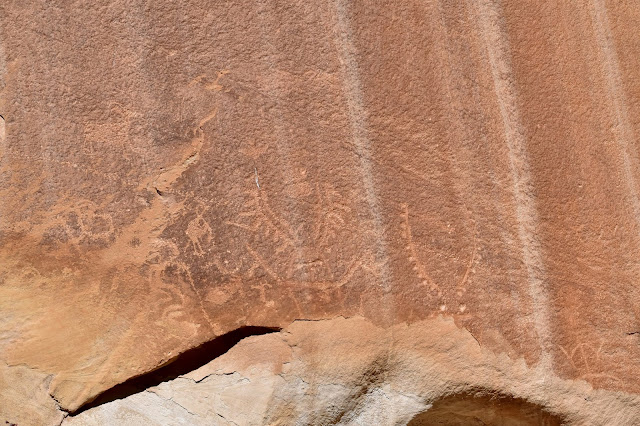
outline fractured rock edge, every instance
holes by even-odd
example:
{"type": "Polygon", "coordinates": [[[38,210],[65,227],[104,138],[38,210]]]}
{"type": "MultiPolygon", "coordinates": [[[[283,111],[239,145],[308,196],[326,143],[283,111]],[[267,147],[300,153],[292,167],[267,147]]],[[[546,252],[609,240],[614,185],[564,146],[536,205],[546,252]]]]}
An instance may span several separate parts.
{"type": "MultiPolygon", "coordinates": [[[[450,318],[440,317],[382,329],[359,317],[330,320],[296,321],[280,332],[245,338],[223,355],[202,367],[139,393],[92,408],[62,421],[65,426],[107,424],[114,421],[124,425],[145,424],[171,425],[186,424],[350,424],[357,423],[380,424],[406,424],[444,398],[477,394],[517,399],[539,407],[565,424],[616,425],[636,424],[640,418],[640,396],[618,391],[595,390],[586,382],[579,380],[565,380],[538,366],[528,367],[522,359],[511,359],[504,353],[496,354],[480,346],[467,330],[458,328],[450,318]]],[[[31,407],[34,413],[3,413],[8,420],[20,418],[21,424],[34,424],[46,413],[51,416],[50,424],[58,424],[63,413],[51,410],[54,401],[45,401],[46,389],[39,389],[43,407],[31,407]]],[[[19,398],[11,403],[4,394],[2,407],[20,407],[19,398]]]]}
{"type": "Polygon", "coordinates": [[[134,393],[138,393],[167,381],[172,380],[199,368],[224,354],[244,338],[270,333],[279,332],[281,328],[275,327],[243,326],[183,352],[162,363],[156,369],[134,376],[86,401],[77,410],[68,410],[70,414],[75,415],[93,407],[118,399],[122,399],[134,393]]]}
{"type": "Polygon", "coordinates": [[[40,425],[45,426],[60,425],[66,414],[49,394],[49,385],[53,377],[24,365],[10,366],[0,361],[0,402],[0,420],[8,424],[25,425],[40,425]]]}

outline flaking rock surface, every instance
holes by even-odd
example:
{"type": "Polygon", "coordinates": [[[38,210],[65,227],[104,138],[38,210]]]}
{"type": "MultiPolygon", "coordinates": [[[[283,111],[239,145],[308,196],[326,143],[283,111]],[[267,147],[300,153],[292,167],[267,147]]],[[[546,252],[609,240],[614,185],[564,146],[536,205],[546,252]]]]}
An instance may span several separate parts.
{"type": "Polygon", "coordinates": [[[637,424],[640,362],[640,156],[640,9],[634,2],[591,0],[568,2],[475,0],[179,1],[4,1],[0,1],[0,423],[57,424],[114,386],[159,368],[188,350],[245,326],[284,329],[278,333],[252,337],[205,367],[216,373],[199,382],[186,374],[134,395],[68,417],[69,424],[107,424],[136,410],[142,422],[153,423],[161,413],[176,424],[224,424],[428,424],[435,422],[637,424]]]}

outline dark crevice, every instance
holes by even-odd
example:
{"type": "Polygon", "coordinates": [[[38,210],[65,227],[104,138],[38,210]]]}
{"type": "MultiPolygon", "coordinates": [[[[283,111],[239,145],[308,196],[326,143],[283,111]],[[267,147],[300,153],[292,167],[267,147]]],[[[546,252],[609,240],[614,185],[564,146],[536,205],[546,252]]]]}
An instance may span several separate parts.
{"type": "Polygon", "coordinates": [[[479,390],[474,392],[450,395],[436,401],[428,410],[417,415],[409,422],[407,426],[428,426],[432,425],[453,426],[470,426],[474,425],[483,426],[560,426],[565,424],[563,417],[547,411],[547,407],[536,404],[521,398],[485,390],[479,390]]]}
{"type": "Polygon", "coordinates": [[[270,327],[246,326],[234,330],[186,351],[167,364],[158,369],[130,379],[105,391],[96,398],[83,405],[71,414],[76,415],[87,410],[115,400],[122,399],[183,375],[202,367],[228,351],[241,340],[247,337],[267,334],[280,331],[280,328],[270,327]]]}

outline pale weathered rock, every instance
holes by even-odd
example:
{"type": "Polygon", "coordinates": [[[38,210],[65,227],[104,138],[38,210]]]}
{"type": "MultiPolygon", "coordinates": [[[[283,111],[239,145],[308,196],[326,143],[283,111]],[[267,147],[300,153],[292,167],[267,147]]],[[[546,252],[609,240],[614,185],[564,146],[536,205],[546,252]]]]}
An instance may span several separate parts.
{"type": "Polygon", "coordinates": [[[0,362],[0,389],[3,421],[25,424],[59,423],[60,409],[75,413],[100,394],[129,379],[156,369],[189,349],[244,326],[286,328],[288,333],[251,338],[257,352],[275,344],[280,349],[256,360],[236,349],[211,365],[224,370],[244,359],[243,371],[194,383],[184,377],[80,414],[68,423],[115,416],[123,422],[164,421],[253,423],[404,422],[433,403],[433,410],[413,423],[474,418],[486,421],[545,410],[578,424],[638,424],[636,395],[640,394],[639,287],[640,214],[638,138],[640,122],[640,9],[632,2],[593,0],[566,2],[388,0],[376,1],[85,1],[0,1],[0,362]],[[503,405],[467,396],[473,386],[499,393],[503,405]],[[126,419],[132,406],[144,417],[126,419]]]}
{"type": "Polygon", "coordinates": [[[62,421],[64,416],[55,402],[49,395],[48,389],[51,378],[43,374],[24,366],[17,366],[9,367],[0,362],[0,418],[5,424],[24,425],[59,425],[62,421]]]}
{"type": "Polygon", "coordinates": [[[360,318],[295,323],[280,333],[247,338],[221,357],[193,372],[140,393],[96,407],[64,421],[65,426],[107,424],[113,419],[124,425],[148,424],[167,425],[191,424],[250,425],[273,424],[413,424],[474,424],[473,417],[484,419],[487,424],[545,424],[634,425],[640,417],[640,396],[622,392],[595,390],[584,381],[563,380],[541,368],[528,368],[522,358],[514,359],[482,348],[469,332],[459,329],[452,320],[439,317],[407,325],[398,325],[384,330],[360,318]],[[428,408],[441,406],[443,402],[449,406],[434,412],[428,408]],[[158,408],[171,414],[158,416],[158,408]],[[497,414],[490,410],[492,404],[499,409],[497,414]],[[462,401],[456,404],[447,402],[457,398],[462,401]],[[445,423],[436,423],[437,415],[445,423]],[[523,410],[524,401],[530,406],[523,410]]]}

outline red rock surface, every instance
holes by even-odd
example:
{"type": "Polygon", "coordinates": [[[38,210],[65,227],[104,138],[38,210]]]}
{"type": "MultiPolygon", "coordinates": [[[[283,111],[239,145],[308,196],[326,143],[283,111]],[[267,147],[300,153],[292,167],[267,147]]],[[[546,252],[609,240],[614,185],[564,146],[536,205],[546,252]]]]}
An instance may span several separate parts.
{"type": "MultiPolygon", "coordinates": [[[[383,329],[444,316],[470,333],[484,349],[519,360],[559,380],[582,381],[597,390],[618,392],[634,404],[640,389],[639,257],[640,221],[638,136],[640,121],[640,9],[632,2],[595,0],[567,3],[478,0],[461,2],[415,1],[110,2],[10,1],[0,2],[0,357],[8,369],[23,365],[50,379],[49,391],[63,409],[74,411],[114,385],[157,368],[188,349],[242,326],[286,327],[294,321],[358,316],[383,329]]],[[[11,422],[19,408],[2,408],[0,412],[11,422]]]]}

